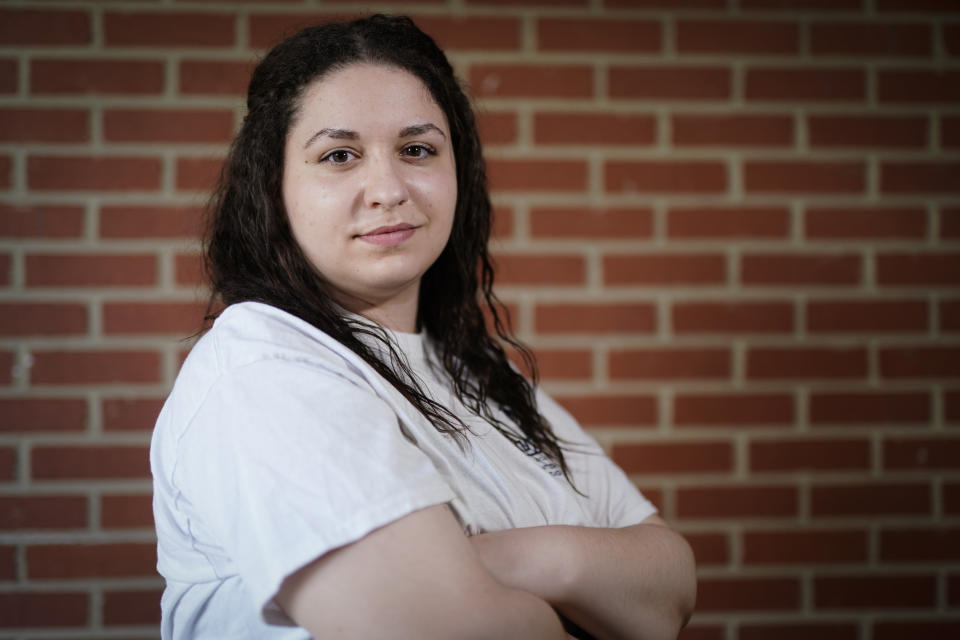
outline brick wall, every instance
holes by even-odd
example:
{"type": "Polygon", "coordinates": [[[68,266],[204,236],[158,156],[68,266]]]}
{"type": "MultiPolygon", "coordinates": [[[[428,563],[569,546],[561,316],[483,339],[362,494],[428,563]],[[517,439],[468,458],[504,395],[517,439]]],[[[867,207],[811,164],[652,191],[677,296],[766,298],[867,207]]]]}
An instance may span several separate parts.
{"type": "MultiPolygon", "coordinates": [[[[596,435],[696,548],[701,576],[698,610],[684,640],[943,638],[960,633],[960,2],[946,0],[426,0],[367,6],[410,11],[446,48],[480,103],[496,210],[501,296],[511,305],[519,332],[538,351],[547,385],[596,435]]],[[[347,2],[118,1],[114,2],[6,2],[0,16],[0,638],[155,638],[160,582],[155,575],[147,449],[152,422],[199,319],[198,212],[241,111],[241,97],[252,60],[285,31],[319,17],[358,10],[347,2]]]]}

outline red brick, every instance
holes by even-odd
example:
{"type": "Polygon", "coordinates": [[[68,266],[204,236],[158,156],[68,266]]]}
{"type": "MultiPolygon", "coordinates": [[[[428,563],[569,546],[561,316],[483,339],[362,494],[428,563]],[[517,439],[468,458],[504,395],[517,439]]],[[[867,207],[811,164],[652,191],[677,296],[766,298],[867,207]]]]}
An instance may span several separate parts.
{"type": "Polygon", "coordinates": [[[697,611],[701,613],[732,611],[798,611],[801,604],[801,591],[799,579],[793,578],[767,577],[737,577],[735,578],[702,578],[698,581],[697,596],[697,611]]]}
{"type": "Polygon", "coordinates": [[[882,377],[889,378],[939,378],[960,377],[960,347],[946,346],[917,346],[899,348],[893,347],[881,349],[879,356],[880,372],[882,377]]]}
{"type": "Polygon", "coordinates": [[[944,391],[944,408],[946,420],[952,422],[960,422],[960,389],[956,390],[948,390],[944,391]]]}
{"type": "Polygon", "coordinates": [[[163,398],[139,398],[114,397],[102,399],[101,411],[103,422],[103,430],[108,431],[148,431],[152,429],[164,402],[163,398]]]}
{"type": "Polygon", "coordinates": [[[499,254],[494,257],[497,268],[497,282],[502,285],[536,284],[549,285],[570,285],[585,284],[586,267],[582,257],[574,255],[511,255],[499,254]]]}
{"type": "Polygon", "coordinates": [[[710,8],[716,9],[726,7],[726,0],[683,0],[679,3],[675,0],[604,0],[603,6],[617,8],[646,9],[665,9],[676,10],[710,8]]]}
{"type": "Polygon", "coordinates": [[[832,301],[810,301],[807,306],[807,330],[814,333],[825,332],[851,332],[855,333],[874,332],[926,332],[929,325],[927,301],[892,300],[832,301]]]}
{"type": "Polygon", "coordinates": [[[0,479],[5,480],[13,480],[15,476],[17,465],[17,460],[16,451],[11,447],[0,447],[0,479]]]}
{"type": "Polygon", "coordinates": [[[227,143],[232,138],[234,117],[232,111],[224,109],[106,109],[103,116],[104,138],[110,142],[161,142],[184,143],[227,143]]]}
{"type": "Polygon", "coordinates": [[[205,192],[211,191],[217,183],[224,160],[222,157],[213,158],[207,157],[181,157],[176,159],[176,179],[175,183],[178,190],[197,190],[205,192]]]}
{"type": "Polygon", "coordinates": [[[678,427],[688,427],[721,426],[739,428],[758,426],[767,427],[772,425],[783,426],[791,425],[794,420],[794,401],[791,395],[770,393],[704,394],[678,393],[674,398],[673,422],[678,427]]]}
{"type": "Polygon", "coordinates": [[[652,209],[632,207],[626,208],[581,206],[583,207],[532,207],[530,211],[530,232],[533,237],[582,239],[591,238],[648,238],[652,236],[653,218],[652,209]]]}
{"type": "Polygon", "coordinates": [[[179,92],[184,95],[245,96],[251,74],[255,65],[253,61],[203,60],[183,60],[179,66],[179,92]]]}
{"type": "Polygon", "coordinates": [[[960,284],[960,253],[924,253],[920,254],[882,253],[876,256],[877,282],[882,285],[897,286],[921,285],[932,286],[948,286],[960,284]]]}
{"type": "Polygon", "coordinates": [[[850,517],[910,515],[931,515],[932,502],[930,485],[926,483],[888,483],[815,485],[810,490],[810,514],[815,517],[850,517]]]}
{"type": "Polygon", "coordinates": [[[742,284],[754,286],[807,286],[811,285],[832,286],[842,286],[859,284],[861,280],[861,261],[859,256],[838,254],[748,254],[741,257],[740,277],[742,284]]]}
{"type": "Polygon", "coordinates": [[[88,593],[66,592],[0,592],[0,627],[14,628],[29,627],[74,627],[88,624],[88,593]]]}
{"type": "Polygon", "coordinates": [[[70,254],[63,255],[51,254],[29,255],[25,256],[26,282],[29,287],[68,287],[115,286],[151,286],[156,283],[157,275],[156,257],[152,255],[126,254],[102,254],[92,255],[70,254]]]}
{"type": "Polygon", "coordinates": [[[729,442],[646,442],[644,443],[618,443],[613,446],[612,458],[626,473],[643,474],[716,472],[728,473],[733,470],[733,448],[729,442]]]}
{"type": "Polygon", "coordinates": [[[31,466],[33,480],[85,480],[150,478],[150,473],[148,448],[144,446],[123,445],[73,446],[35,445],[31,453],[31,466]]]}
{"type": "Polygon", "coordinates": [[[518,18],[502,16],[468,16],[419,15],[414,18],[418,26],[433,37],[442,49],[446,50],[518,50],[521,46],[521,23],[518,18]]]}
{"type": "Polygon", "coordinates": [[[813,147],[829,148],[850,147],[875,148],[924,148],[927,144],[928,121],[924,116],[869,116],[861,114],[847,116],[808,116],[807,122],[809,143],[813,147]]]}
{"type": "Polygon", "coordinates": [[[960,174],[960,163],[954,162],[882,162],[881,167],[880,188],[885,193],[903,194],[908,193],[915,194],[919,193],[960,194],[960,182],[957,178],[960,174]]]}
{"type": "Polygon", "coordinates": [[[758,55],[768,54],[775,55],[794,54],[799,52],[799,25],[794,22],[710,20],[680,20],[676,26],[676,46],[679,53],[715,54],[720,53],[758,55]]]}
{"type": "Polygon", "coordinates": [[[79,496],[0,496],[0,530],[69,529],[85,527],[87,523],[87,499],[79,496]]]}
{"type": "Polygon", "coordinates": [[[104,593],[103,614],[103,623],[108,626],[115,625],[128,625],[149,624],[159,626],[161,616],[160,601],[161,591],[137,591],[125,590],[123,591],[108,591],[104,593]]]}
{"type": "Polygon", "coordinates": [[[594,96],[592,67],[580,65],[494,64],[475,64],[470,67],[469,83],[478,97],[551,98],[586,98],[594,96]]]}
{"type": "Polygon", "coordinates": [[[301,29],[327,20],[348,18],[347,16],[316,12],[308,14],[300,13],[254,14],[249,17],[248,28],[248,38],[250,46],[257,48],[264,49],[274,46],[287,37],[292,35],[301,29]]]}
{"type": "Polygon", "coordinates": [[[30,545],[26,551],[28,575],[31,579],[82,578],[110,578],[152,576],[156,575],[156,545],[152,543],[100,543],[77,545],[60,544],[46,545],[30,545]]]}
{"type": "Polygon", "coordinates": [[[927,392],[897,392],[893,391],[873,392],[824,392],[813,392],[810,398],[810,420],[813,425],[827,425],[842,424],[846,426],[857,425],[927,423],[931,416],[931,399],[927,392]]]}
{"type": "MultiPolygon", "coordinates": [[[[592,355],[588,350],[574,349],[536,349],[535,354],[541,377],[546,380],[581,380],[590,379],[593,375],[593,364],[592,355]]],[[[529,371],[521,366],[525,374],[529,376],[529,371]]]]}
{"type": "Polygon", "coordinates": [[[940,123],[940,130],[941,134],[940,143],[945,148],[955,148],[960,147],[960,117],[941,116],[940,123]]]}
{"type": "Polygon", "coordinates": [[[144,495],[104,495],[101,500],[101,526],[105,528],[154,528],[154,521],[152,507],[152,497],[149,493],[144,495]]]}
{"type": "Polygon", "coordinates": [[[587,187],[587,165],[581,160],[549,160],[493,159],[487,165],[490,188],[494,191],[584,191],[587,187]]]}
{"type": "Polygon", "coordinates": [[[86,109],[21,108],[5,107],[0,109],[0,142],[35,143],[80,143],[89,141],[89,115],[86,109]]]}
{"type": "Polygon", "coordinates": [[[100,206],[99,225],[99,234],[101,238],[115,239],[126,238],[198,238],[202,231],[203,212],[197,207],[122,205],[104,205],[100,206]]]}
{"type": "Polygon", "coordinates": [[[877,88],[878,97],[881,102],[902,103],[948,103],[960,101],[960,70],[919,70],[882,69],[878,71],[877,88]]]}
{"type": "Polygon", "coordinates": [[[790,146],[794,143],[793,118],[786,115],[679,114],[673,116],[671,121],[672,141],[675,146],[732,146],[781,147],[790,146]]]}
{"type": "Polygon", "coordinates": [[[954,469],[960,468],[960,440],[945,438],[904,438],[888,437],[883,444],[883,452],[884,468],[890,470],[954,469]]]}
{"type": "Polygon", "coordinates": [[[912,640],[942,640],[960,635],[960,621],[952,620],[884,620],[876,620],[873,626],[872,635],[873,640],[901,640],[908,638],[912,640]]]}
{"type": "Polygon", "coordinates": [[[810,48],[813,55],[907,56],[905,57],[928,56],[932,54],[933,34],[929,25],[918,23],[864,23],[838,22],[836,23],[813,23],[810,28],[810,48]]]}
{"type": "Polygon", "coordinates": [[[0,254],[0,284],[5,285],[10,284],[10,278],[11,260],[9,255],[0,254]]]}
{"type": "Polygon", "coordinates": [[[0,237],[9,238],[78,238],[83,234],[84,220],[84,210],[82,206],[52,205],[0,204],[0,237]]]}
{"type": "Polygon", "coordinates": [[[197,254],[192,253],[188,254],[177,254],[175,257],[175,281],[178,285],[185,286],[198,285],[205,284],[205,277],[202,264],[202,258],[197,254]]]}
{"type": "Polygon", "coordinates": [[[745,565],[775,565],[838,564],[865,563],[868,558],[868,536],[866,531],[847,530],[833,531],[748,531],[743,534],[743,561],[745,565]]]}
{"type": "Polygon", "coordinates": [[[609,73],[609,95],[613,98],[669,100],[728,100],[732,93],[731,85],[732,81],[731,71],[727,68],[711,66],[652,66],[648,67],[626,66],[611,66],[609,73]]]}
{"type": "Polygon", "coordinates": [[[726,518],[797,518],[799,511],[799,498],[797,488],[781,486],[772,487],[760,486],[731,486],[721,487],[716,486],[707,488],[677,487],[676,492],[676,518],[707,518],[711,519],[726,518]]]}
{"type": "Polygon", "coordinates": [[[866,97],[866,76],[863,70],[844,68],[764,68],[752,68],[746,71],[746,81],[745,96],[748,100],[793,102],[798,101],[863,102],[866,97]]]}
{"type": "Polygon", "coordinates": [[[550,51],[568,51],[610,53],[651,53],[661,51],[662,45],[660,21],[621,18],[615,19],[589,19],[579,18],[542,18],[537,23],[537,42],[539,50],[550,51]]]}
{"type": "Polygon", "coordinates": [[[12,185],[12,180],[11,176],[12,168],[12,158],[5,155],[0,155],[0,189],[9,189],[12,185]]]}
{"type": "Polygon", "coordinates": [[[0,307],[0,336],[78,335],[86,333],[88,329],[87,310],[85,305],[77,303],[40,303],[18,302],[1,302],[0,307]]]}
{"type": "Polygon", "coordinates": [[[960,238],[960,209],[944,207],[940,212],[939,236],[942,238],[960,238]]]}
{"type": "Polygon", "coordinates": [[[105,351],[57,351],[35,352],[33,365],[31,369],[31,382],[35,384],[114,384],[118,383],[135,384],[158,383],[161,378],[160,372],[161,366],[159,353],[147,351],[105,351]]]}
{"type": "Polygon", "coordinates": [[[667,235],[672,238],[785,238],[789,233],[789,211],[782,207],[760,207],[738,206],[734,207],[714,206],[700,206],[696,207],[677,207],[669,209],[667,221],[667,235]]]}
{"type": "Polygon", "coordinates": [[[815,206],[808,208],[805,214],[805,235],[809,238],[915,239],[919,240],[925,238],[927,231],[927,221],[925,209],[910,207],[895,207],[819,207],[815,206]]]}
{"type": "Polygon", "coordinates": [[[654,115],[646,115],[588,112],[539,112],[534,115],[534,141],[539,144],[586,144],[627,145],[635,146],[650,145],[656,143],[656,123],[654,115]]]}
{"type": "MultiPolygon", "coordinates": [[[[775,11],[779,10],[788,11],[799,9],[807,9],[819,11],[858,11],[862,9],[864,0],[740,0],[739,5],[741,9],[757,9],[765,11],[775,11]]],[[[812,635],[803,638],[818,636],[812,635]]]]}
{"type": "Polygon", "coordinates": [[[960,331],[960,300],[942,300],[939,305],[939,327],[941,331],[960,331]]]}
{"type": "Polygon", "coordinates": [[[83,431],[87,425],[87,405],[85,400],[77,398],[59,398],[12,397],[8,398],[0,398],[0,415],[4,416],[0,424],[0,433],[20,432],[25,433],[50,432],[72,432],[83,431]]]}
{"type": "Polygon", "coordinates": [[[219,13],[177,13],[144,11],[130,12],[108,11],[104,16],[104,43],[109,46],[134,47],[229,47],[234,44],[235,18],[233,14],[219,13]]]}
{"type": "Polygon", "coordinates": [[[814,607],[820,609],[870,609],[932,607],[936,606],[937,589],[935,575],[859,575],[857,576],[818,576],[813,579],[814,607]]]}
{"type": "Polygon", "coordinates": [[[813,637],[819,640],[859,640],[860,636],[858,626],[854,623],[824,623],[810,622],[806,620],[794,620],[784,623],[743,623],[739,626],[738,633],[739,640],[768,640],[772,638],[779,640],[808,640],[813,637]]]}
{"type": "Polygon", "coordinates": [[[686,254],[647,254],[643,255],[619,255],[605,256],[603,262],[605,284],[611,285],[642,284],[648,285],[705,284],[720,284],[726,280],[726,259],[723,255],[707,254],[690,255],[686,254]]]}
{"type": "Polygon", "coordinates": [[[779,472],[794,471],[844,471],[867,470],[870,466],[870,442],[865,439],[828,439],[814,440],[780,439],[772,440],[752,441],[749,446],[750,469],[754,472],[775,471],[779,472]]]}
{"type": "Polygon", "coordinates": [[[746,160],[744,164],[744,188],[751,193],[829,193],[833,194],[862,193],[866,186],[866,165],[859,161],[796,161],[746,160]]]}
{"type": "Polygon", "coordinates": [[[0,59],[0,94],[8,94],[16,92],[18,85],[18,79],[19,73],[17,61],[9,59],[0,59]]]}
{"type": "Polygon", "coordinates": [[[621,303],[561,304],[539,304],[535,309],[535,329],[538,334],[554,333],[650,333],[656,330],[656,309],[651,303],[621,303]]]}
{"type": "Polygon", "coordinates": [[[723,161],[699,160],[632,160],[611,160],[606,163],[605,172],[605,191],[615,193],[723,193],[728,189],[727,169],[723,161]]]}
{"type": "Polygon", "coordinates": [[[654,427],[657,421],[657,399],[653,396],[627,395],[607,396],[592,395],[588,396],[567,396],[559,398],[561,404],[577,418],[580,423],[586,426],[607,426],[654,427]]]}
{"type": "Polygon", "coordinates": [[[517,139],[517,115],[513,112],[492,112],[482,111],[477,113],[477,124],[482,142],[486,146],[498,144],[508,144],[515,143],[517,139]]]}
{"type": "Polygon", "coordinates": [[[945,49],[948,54],[955,56],[960,55],[960,25],[956,24],[941,24],[945,49]]]}
{"type": "Polygon", "coordinates": [[[912,563],[925,562],[955,562],[960,560],[960,528],[941,526],[935,529],[920,529],[880,530],[880,560],[888,562],[908,562],[912,563]]]}
{"type": "Polygon", "coordinates": [[[958,8],[955,0],[876,0],[876,9],[882,12],[946,12],[944,13],[956,12],[958,8]]]}
{"type": "Polygon", "coordinates": [[[704,333],[792,333],[794,325],[792,304],[784,302],[744,302],[675,302],[671,311],[674,333],[679,334],[704,333]]]}
{"type": "Polygon", "coordinates": [[[103,328],[106,335],[121,334],[132,335],[155,334],[175,334],[185,337],[198,331],[202,327],[206,304],[191,302],[107,302],[103,308],[103,328]]]}
{"type": "Polygon", "coordinates": [[[650,348],[620,349],[612,350],[609,355],[609,367],[611,379],[719,379],[728,378],[731,374],[731,354],[727,348],[668,348],[650,348]]]}
{"type": "Polygon", "coordinates": [[[821,379],[865,378],[867,374],[867,353],[864,348],[854,347],[806,347],[754,347],[748,350],[746,366],[748,378],[753,380],[790,379],[821,379]]]}
{"type": "Polygon", "coordinates": [[[502,205],[500,206],[494,206],[492,213],[492,223],[491,236],[494,238],[503,238],[513,234],[514,226],[514,211],[512,207],[502,205]]]}
{"type": "Polygon", "coordinates": [[[40,46],[85,45],[91,43],[91,32],[90,17],[87,11],[56,10],[47,8],[42,10],[16,9],[0,9],[0,46],[40,46]]]}
{"type": "Polygon", "coordinates": [[[31,190],[42,191],[72,190],[85,191],[123,191],[156,190],[160,188],[161,180],[161,163],[160,158],[111,156],[107,157],[87,156],[30,156],[27,160],[27,184],[31,190]]]}
{"type": "MultiPolygon", "coordinates": [[[[8,581],[12,581],[16,579],[16,547],[11,545],[0,545],[0,580],[8,581]]],[[[0,603],[0,611],[3,611],[3,605],[0,603]]],[[[2,596],[0,596],[0,602],[2,602],[2,596]]]]}
{"type": "Polygon", "coordinates": [[[552,7],[557,7],[580,6],[586,5],[588,0],[468,0],[468,4],[484,6],[508,6],[512,7],[519,6],[552,7]]]}
{"type": "Polygon", "coordinates": [[[30,93],[35,94],[56,94],[153,95],[162,93],[165,84],[163,62],[147,60],[77,59],[37,59],[30,62],[30,93]]]}
{"type": "MultiPolygon", "coordinates": [[[[698,567],[714,565],[726,565],[730,560],[729,543],[725,534],[721,533],[683,533],[684,537],[693,549],[698,567]]],[[[689,637],[681,633],[678,640],[684,640],[689,637]]],[[[722,640],[722,635],[716,638],[722,640]]]]}

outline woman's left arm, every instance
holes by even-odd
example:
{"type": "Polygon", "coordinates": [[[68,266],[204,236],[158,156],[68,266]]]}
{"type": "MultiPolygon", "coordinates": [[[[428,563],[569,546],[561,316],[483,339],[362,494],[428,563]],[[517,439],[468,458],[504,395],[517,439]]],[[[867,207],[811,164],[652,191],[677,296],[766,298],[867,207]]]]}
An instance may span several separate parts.
{"type": "Polygon", "coordinates": [[[506,530],[473,536],[471,540],[488,570],[505,585],[528,591],[544,599],[565,616],[601,640],[666,640],[675,638],[693,610],[696,588],[694,557],[688,543],[655,514],[636,525],[615,529],[555,525],[506,530]]]}

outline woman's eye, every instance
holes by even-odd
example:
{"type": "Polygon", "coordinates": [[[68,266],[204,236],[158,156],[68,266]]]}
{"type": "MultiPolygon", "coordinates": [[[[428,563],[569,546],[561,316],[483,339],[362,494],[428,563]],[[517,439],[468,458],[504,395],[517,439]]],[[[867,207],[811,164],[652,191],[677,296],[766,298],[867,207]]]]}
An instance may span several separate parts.
{"type": "Polygon", "coordinates": [[[334,165],[338,165],[345,164],[350,161],[352,154],[346,150],[341,149],[332,151],[321,158],[319,162],[327,162],[334,165]]]}
{"type": "Polygon", "coordinates": [[[403,155],[417,159],[421,159],[431,155],[435,155],[436,151],[425,145],[417,144],[407,146],[403,150],[403,155]]]}

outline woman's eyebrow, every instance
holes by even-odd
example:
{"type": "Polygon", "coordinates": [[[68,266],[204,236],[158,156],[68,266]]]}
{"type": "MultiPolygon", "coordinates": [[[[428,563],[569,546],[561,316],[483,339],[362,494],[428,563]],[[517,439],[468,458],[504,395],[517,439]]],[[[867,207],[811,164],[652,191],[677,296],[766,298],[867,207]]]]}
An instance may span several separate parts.
{"type": "Polygon", "coordinates": [[[326,136],[336,139],[341,139],[354,140],[360,137],[357,132],[350,130],[334,128],[324,128],[311,136],[304,145],[304,149],[308,148],[308,147],[321,137],[326,136]]]}
{"type": "Polygon", "coordinates": [[[406,127],[399,132],[399,137],[403,138],[421,135],[429,131],[435,131],[441,135],[446,140],[446,134],[437,126],[431,123],[423,123],[406,127]]]}

